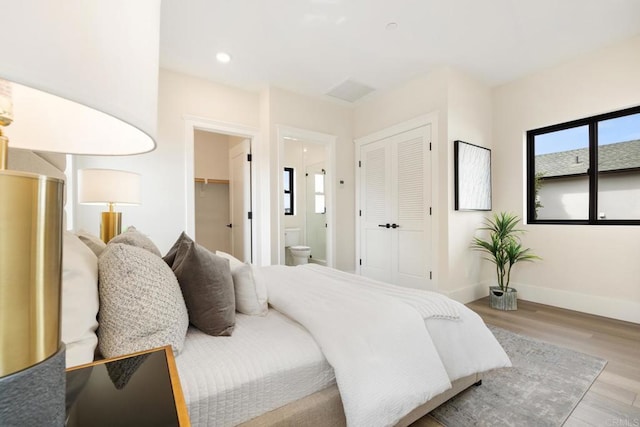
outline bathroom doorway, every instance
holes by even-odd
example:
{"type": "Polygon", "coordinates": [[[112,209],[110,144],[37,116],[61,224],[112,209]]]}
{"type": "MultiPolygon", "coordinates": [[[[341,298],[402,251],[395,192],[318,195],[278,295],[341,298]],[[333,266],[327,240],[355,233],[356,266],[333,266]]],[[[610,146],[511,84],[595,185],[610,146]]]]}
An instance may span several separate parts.
{"type": "Polygon", "coordinates": [[[279,264],[292,265],[307,262],[328,266],[334,266],[334,253],[333,244],[335,236],[334,215],[335,210],[334,195],[335,184],[333,179],[335,167],[335,136],[300,129],[278,126],[279,152],[279,222],[279,264]]]}

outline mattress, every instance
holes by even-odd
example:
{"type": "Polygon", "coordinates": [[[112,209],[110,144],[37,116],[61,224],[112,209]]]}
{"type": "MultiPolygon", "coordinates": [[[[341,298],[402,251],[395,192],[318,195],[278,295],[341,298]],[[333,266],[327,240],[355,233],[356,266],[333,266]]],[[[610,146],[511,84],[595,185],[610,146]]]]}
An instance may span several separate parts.
{"type": "Polygon", "coordinates": [[[188,331],[184,349],[176,358],[176,362],[191,421],[194,426],[233,426],[335,384],[334,373],[315,341],[303,327],[271,308],[266,316],[248,316],[236,312],[236,327],[231,337],[211,337],[192,327],[188,331]]]}

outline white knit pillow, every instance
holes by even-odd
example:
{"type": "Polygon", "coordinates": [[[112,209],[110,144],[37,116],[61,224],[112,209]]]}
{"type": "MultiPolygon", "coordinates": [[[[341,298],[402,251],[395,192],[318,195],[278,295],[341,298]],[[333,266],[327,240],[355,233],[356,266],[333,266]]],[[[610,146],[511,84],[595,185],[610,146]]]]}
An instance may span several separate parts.
{"type": "Polygon", "coordinates": [[[216,251],[216,255],[225,258],[229,260],[235,293],[236,309],[238,312],[249,315],[266,315],[268,311],[268,299],[266,286],[261,282],[255,280],[254,277],[252,267],[249,263],[244,263],[231,255],[221,251],[216,251]]]}
{"type": "Polygon", "coordinates": [[[147,250],[126,244],[110,243],[98,259],[100,306],[98,337],[100,350],[104,357],[113,357],[167,345],[171,345],[177,354],[182,350],[188,326],[188,314],[178,282],[172,270],[162,259],[147,250]]]}

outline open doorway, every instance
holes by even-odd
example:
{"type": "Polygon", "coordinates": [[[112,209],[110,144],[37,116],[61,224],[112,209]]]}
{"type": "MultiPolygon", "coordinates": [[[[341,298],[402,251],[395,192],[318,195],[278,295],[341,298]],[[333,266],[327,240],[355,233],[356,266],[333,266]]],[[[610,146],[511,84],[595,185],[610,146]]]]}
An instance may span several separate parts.
{"type": "Polygon", "coordinates": [[[241,125],[222,122],[198,116],[184,115],[185,179],[184,183],[185,213],[185,231],[191,236],[195,236],[195,189],[194,181],[195,177],[194,164],[194,132],[199,130],[241,137],[250,141],[251,158],[251,178],[250,182],[252,190],[250,197],[250,211],[245,212],[247,218],[250,214],[251,232],[249,249],[251,262],[256,265],[271,265],[271,230],[269,205],[270,184],[268,147],[263,142],[259,129],[241,125]]]}
{"type": "Polygon", "coordinates": [[[198,243],[212,251],[224,251],[245,262],[252,262],[251,240],[252,231],[251,210],[251,144],[249,138],[196,129],[193,131],[194,151],[193,161],[194,173],[194,198],[195,238],[198,243]]]}
{"type": "Polygon", "coordinates": [[[280,190],[278,223],[279,229],[278,264],[294,265],[310,262],[332,267],[336,264],[334,259],[335,225],[335,182],[333,178],[335,173],[335,136],[303,129],[279,125],[278,130],[279,153],[278,157],[279,185],[280,190]]]}

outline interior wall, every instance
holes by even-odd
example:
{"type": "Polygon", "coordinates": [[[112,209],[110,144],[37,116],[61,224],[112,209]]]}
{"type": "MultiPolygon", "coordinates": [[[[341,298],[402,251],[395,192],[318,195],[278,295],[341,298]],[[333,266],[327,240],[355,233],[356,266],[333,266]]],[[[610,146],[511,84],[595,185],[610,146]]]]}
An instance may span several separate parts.
{"type": "MultiPolygon", "coordinates": [[[[230,253],[231,249],[231,233],[226,224],[230,223],[230,211],[229,184],[217,183],[195,183],[194,199],[195,211],[195,241],[212,251],[218,250],[230,253]]],[[[199,178],[222,180],[229,180],[229,150],[231,143],[231,136],[210,132],[195,130],[194,135],[194,177],[199,178]]]]}
{"type": "Polygon", "coordinates": [[[419,77],[356,107],[354,114],[354,132],[357,139],[419,116],[436,112],[438,117],[437,132],[432,134],[432,147],[433,192],[432,196],[434,249],[433,260],[436,289],[464,302],[470,301],[477,298],[476,286],[481,280],[481,268],[478,255],[469,250],[469,243],[477,227],[482,223],[483,214],[476,212],[455,212],[454,205],[453,141],[459,139],[479,145],[491,147],[491,93],[489,87],[462,72],[446,66],[431,73],[419,77]]]}
{"type": "Polygon", "coordinates": [[[211,132],[196,130],[194,133],[194,174],[196,178],[203,178],[225,180],[229,180],[229,160],[230,136],[211,132]]]}
{"type": "MultiPolygon", "coordinates": [[[[91,167],[129,170],[141,173],[142,189],[142,205],[137,207],[117,207],[123,214],[123,227],[134,225],[152,239],[163,253],[167,251],[186,227],[185,164],[185,130],[184,115],[192,115],[257,128],[260,124],[259,93],[246,91],[161,69],[159,76],[158,132],[156,150],[146,154],[120,157],[74,156],[76,169],[91,167]]],[[[104,208],[97,206],[80,205],[76,204],[75,229],[83,228],[95,234],[99,234],[100,213],[104,208]]]]}
{"type": "MultiPolygon", "coordinates": [[[[575,59],[496,88],[493,93],[494,165],[494,210],[508,210],[523,216],[525,200],[525,132],[528,130],[612,111],[640,104],[640,36],[624,42],[575,59]]],[[[640,323],[640,287],[638,281],[640,266],[637,260],[640,249],[640,226],[602,226],[546,225],[525,225],[527,232],[525,243],[542,257],[542,261],[516,266],[514,281],[522,298],[529,300],[640,323]]]]}
{"type": "MultiPolygon", "coordinates": [[[[484,287],[479,288],[477,284],[493,276],[494,271],[491,264],[482,260],[482,255],[470,249],[471,240],[486,216],[490,216],[492,212],[472,211],[455,211],[454,140],[460,140],[491,149],[493,148],[492,127],[492,105],[491,90],[488,86],[465,73],[455,69],[450,69],[448,91],[447,168],[448,172],[446,190],[448,216],[447,250],[448,254],[448,277],[440,289],[451,296],[465,302],[472,301],[488,294],[488,289],[484,287]]],[[[496,151],[492,150],[492,161],[496,151]]]]}
{"type": "Polygon", "coordinates": [[[439,182],[447,182],[447,160],[448,152],[446,148],[447,134],[447,104],[448,68],[440,68],[426,75],[420,76],[384,93],[372,97],[354,109],[354,138],[361,138],[422,115],[436,112],[438,118],[437,133],[432,129],[432,205],[432,212],[434,248],[432,264],[434,268],[433,275],[436,290],[446,282],[448,271],[447,216],[447,205],[448,201],[446,191],[441,191],[439,182]]]}
{"type": "MultiPolygon", "coordinates": [[[[336,147],[336,166],[334,187],[336,206],[336,226],[335,235],[340,237],[340,243],[336,245],[336,268],[347,271],[354,271],[354,255],[355,251],[354,240],[355,209],[354,194],[354,171],[353,167],[354,157],[352,122],[352,108],[331,102],[312,98],[272,87],[262,93],[263,106],[268,109],[267,126],[270,144],[271,162],[271,188],[278,188],[278,150],[277,125],[283,125],[337,136],[336,147]],[[337,184],[342,180],[345,184],[337,184]]],[[[278,246],[277,248],[279,230],[272,219],[271,250],[273,264],[277,263],[278,246]]],[[[271,191],[271,217],[278,218],[278,191],[271,191]]]]}

